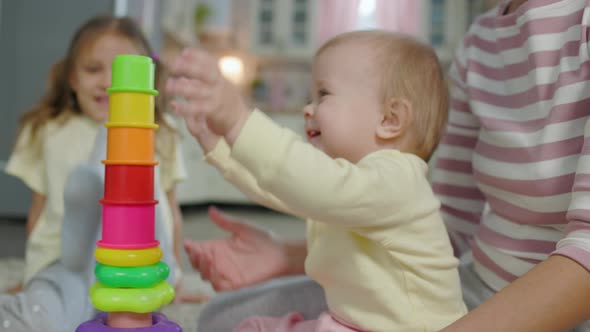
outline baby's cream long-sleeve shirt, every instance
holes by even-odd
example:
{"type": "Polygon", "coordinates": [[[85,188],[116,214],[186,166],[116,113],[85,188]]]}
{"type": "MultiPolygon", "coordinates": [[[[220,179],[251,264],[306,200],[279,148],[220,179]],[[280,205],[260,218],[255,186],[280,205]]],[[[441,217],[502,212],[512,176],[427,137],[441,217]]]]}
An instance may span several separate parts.
{"type": "Polygon", "coordinates": [[[356,164],[340,159],[334,159],[301,140],[296,134],[275,124],[260,112],[256,111],[249,117],[232,149],[222,139],[207,156],[208,162],[217,167],[227,180],[234,184],[254,201],[271,208],[307,219],[308,254],[305,264],[306,273],[323,287],[331,315],[341,323],[364,330],[391,332],[437,331],[453,322],[466,313],[457,269],[458,261],[454,256],[444,225],[439,214],[439,202],[432,192],[426,177],[427,164],[417,156],[395,150],[383,150],[369,154],[356,164]]]}

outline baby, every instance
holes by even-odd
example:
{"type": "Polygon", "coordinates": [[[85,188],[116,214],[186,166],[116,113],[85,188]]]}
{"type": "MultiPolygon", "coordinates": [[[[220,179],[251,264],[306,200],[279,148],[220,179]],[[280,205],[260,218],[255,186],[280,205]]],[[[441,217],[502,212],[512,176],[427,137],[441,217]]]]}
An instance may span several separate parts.
{"type": "Polygon", "coordinates": [[[188,128],[206,151],[208,160],[222,172],[225,177],[256,202],[277,210],[293,214],[307,220],[307,256],[305,262],[305,272],[324,288],[329,310],[316,320],[304,321],[300,315],[291,314],[281,318],[255,317],[241,323],[236,331],[385,331],[389,332],[438,331],[467,313],[462,298],[456,260],[439,212],[439,202],[434,195],[427,180],[427,163],[441,136],[447,116],[447,89],[437,57],[431,48],[407,36],[381,31],[359,31],[339,35],[319,48],[313,60],[313,101],[303,109],[308,144],[289,130],[278,126],[261,112],[247,107],[236,89],[221,76],[214,58],[202,51],[187,49],[171,67],[174,77],[167,82],[168,92],[186,99],[183,103],[174,102],[172,106],[185,118],[188,128]]]}

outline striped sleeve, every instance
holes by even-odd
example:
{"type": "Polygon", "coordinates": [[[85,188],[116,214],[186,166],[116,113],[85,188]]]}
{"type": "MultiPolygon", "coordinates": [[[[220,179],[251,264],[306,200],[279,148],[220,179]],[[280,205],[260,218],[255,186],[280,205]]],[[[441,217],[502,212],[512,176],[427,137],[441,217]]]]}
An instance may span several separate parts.
{"type": "Polygon", "coordinates": [[[590,271],[590,119],[586,123],[584,133],[584,144],[577,166],[574,184],[572,190],[572,197],[566,217],[568,222],[564,232],[565,237],[559,241],[553,254],[562,255],[570,258],[576,261],[590,271]]]}
{"type": "MultiPolygon", "coordinates": [[[[556,250],[551,254],[558,255],[562,255],[574,260],[590,271],[590,120],[587,120],[584,128],[584,137],[583,146],[576,167],[576,172],[572,189],[571,199],[566,216],[567,221],[567,225],[564,232],[564,238],[557,243],[556,250]]],[[[590,25],[590,11],[588,6],[590,0],[583,11],[582,20],[582,47],[585,51],[581,53],[583,56],[582,62],[586,63],[590,62],[588,49],[590,49],[587,32],[590,25]]],[[[587,96],[588,84],[587,80],[583,95],[587,96]]],[[[583,106],[580,106],[587,115],[589,110],[583,106]]]]}
{"type": "Polygon", "coordinates": [[[447,227],[456,252],[458,256],[470,247],[469,242],[472,238],[479,223],[484,205],[484,197],[477,187],[473,176],[472,163],[472,157],[479,131],[479,122],[477,118],[471,111],[469,104],[466,86],[466,72],[465,47],[461,46],[458,50],[449,74],[451,89],[451,102],[446,134],[443,138],[437,152],[437,160],[432,174],[433,188],[441,201],[441,212],[447,227]]]}

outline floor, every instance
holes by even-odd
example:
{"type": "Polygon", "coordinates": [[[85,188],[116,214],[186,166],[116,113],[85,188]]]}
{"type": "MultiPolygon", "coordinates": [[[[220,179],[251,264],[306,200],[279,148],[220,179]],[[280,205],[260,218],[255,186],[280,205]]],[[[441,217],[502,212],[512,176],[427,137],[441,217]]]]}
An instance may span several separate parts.
{"type": "MultiPolygon", "coordinates": [[[[20,278],[23,264],[22,259],[24,255],[25,229],[23,220],[8,220],[0,218],[0,289],[3,289],[20,278]]],[[[220,209],[233,215],[269,229],[281,236],[288,238],[303,238],[305,230],[304,223],[294,218],[258,207],[243,205],[239,206],[219,206],[220,209]]],[[[227,236],[224,232],[216,227],[207,217],[207,205],[183,207],[184,225],[184,237],[199,240],[212,239],[227,236]]],[[[162,310],[169,318],[180,324],[185,332],[196,332],[195,322],[203,304],[171,304],[162,310]]],[[[202,281],[199,276],[191,267],[185,256],[183,269],[186,273],[187,286],[191,291],[204,293],[214,296],[214,292],[208,283],[202,281]]]]}

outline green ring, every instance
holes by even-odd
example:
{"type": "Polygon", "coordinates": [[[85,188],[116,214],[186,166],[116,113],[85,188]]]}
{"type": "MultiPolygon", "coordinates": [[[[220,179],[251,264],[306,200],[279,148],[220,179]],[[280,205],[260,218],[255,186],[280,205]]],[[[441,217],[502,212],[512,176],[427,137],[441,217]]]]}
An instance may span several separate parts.
{"type": "Polygon", "coordinates": [[[117,55],[112,63],[112,68],[111,85],[107,90],[108,94],[115,92],[134,92],[145,93],[153,95],[157,95],[159,93],[154,89],[155,73],[155,65],[151,58],[146,56],[124,54],[126,55],[117,55]]]}
{"type": "Polygon", "coordinates": [[[107,88],[107,91],[110,95],[110,93],[119,92],[129,92],[142,93],[149,94],[154,96],[158,96],[158,91],[154,89],[146,89],[130,87],[114,87],[112,88],[107,88]]]}
{"type": "Polygon", "coordinates": [[[171,302],[175,294],[173,287],[165,281],[163,281],[152,287],[148,288],[112,288],[104,286],[100,282],[96,282],[90,289],[89,294],[92,302],[95,308],[101,311],[108,312],[123,312],[146,313],[152,312],[171,302]]]}
{"type": "Polygon", "coordinates": [[[165,262],[159,262],[152,265],[132,267],[119,267],[107,265],[101,263],[97,263],[95,269],[95,274],[99,282],[108,287],[121,288],[149,288],[166,279],[171,271],[165,262]]]}

